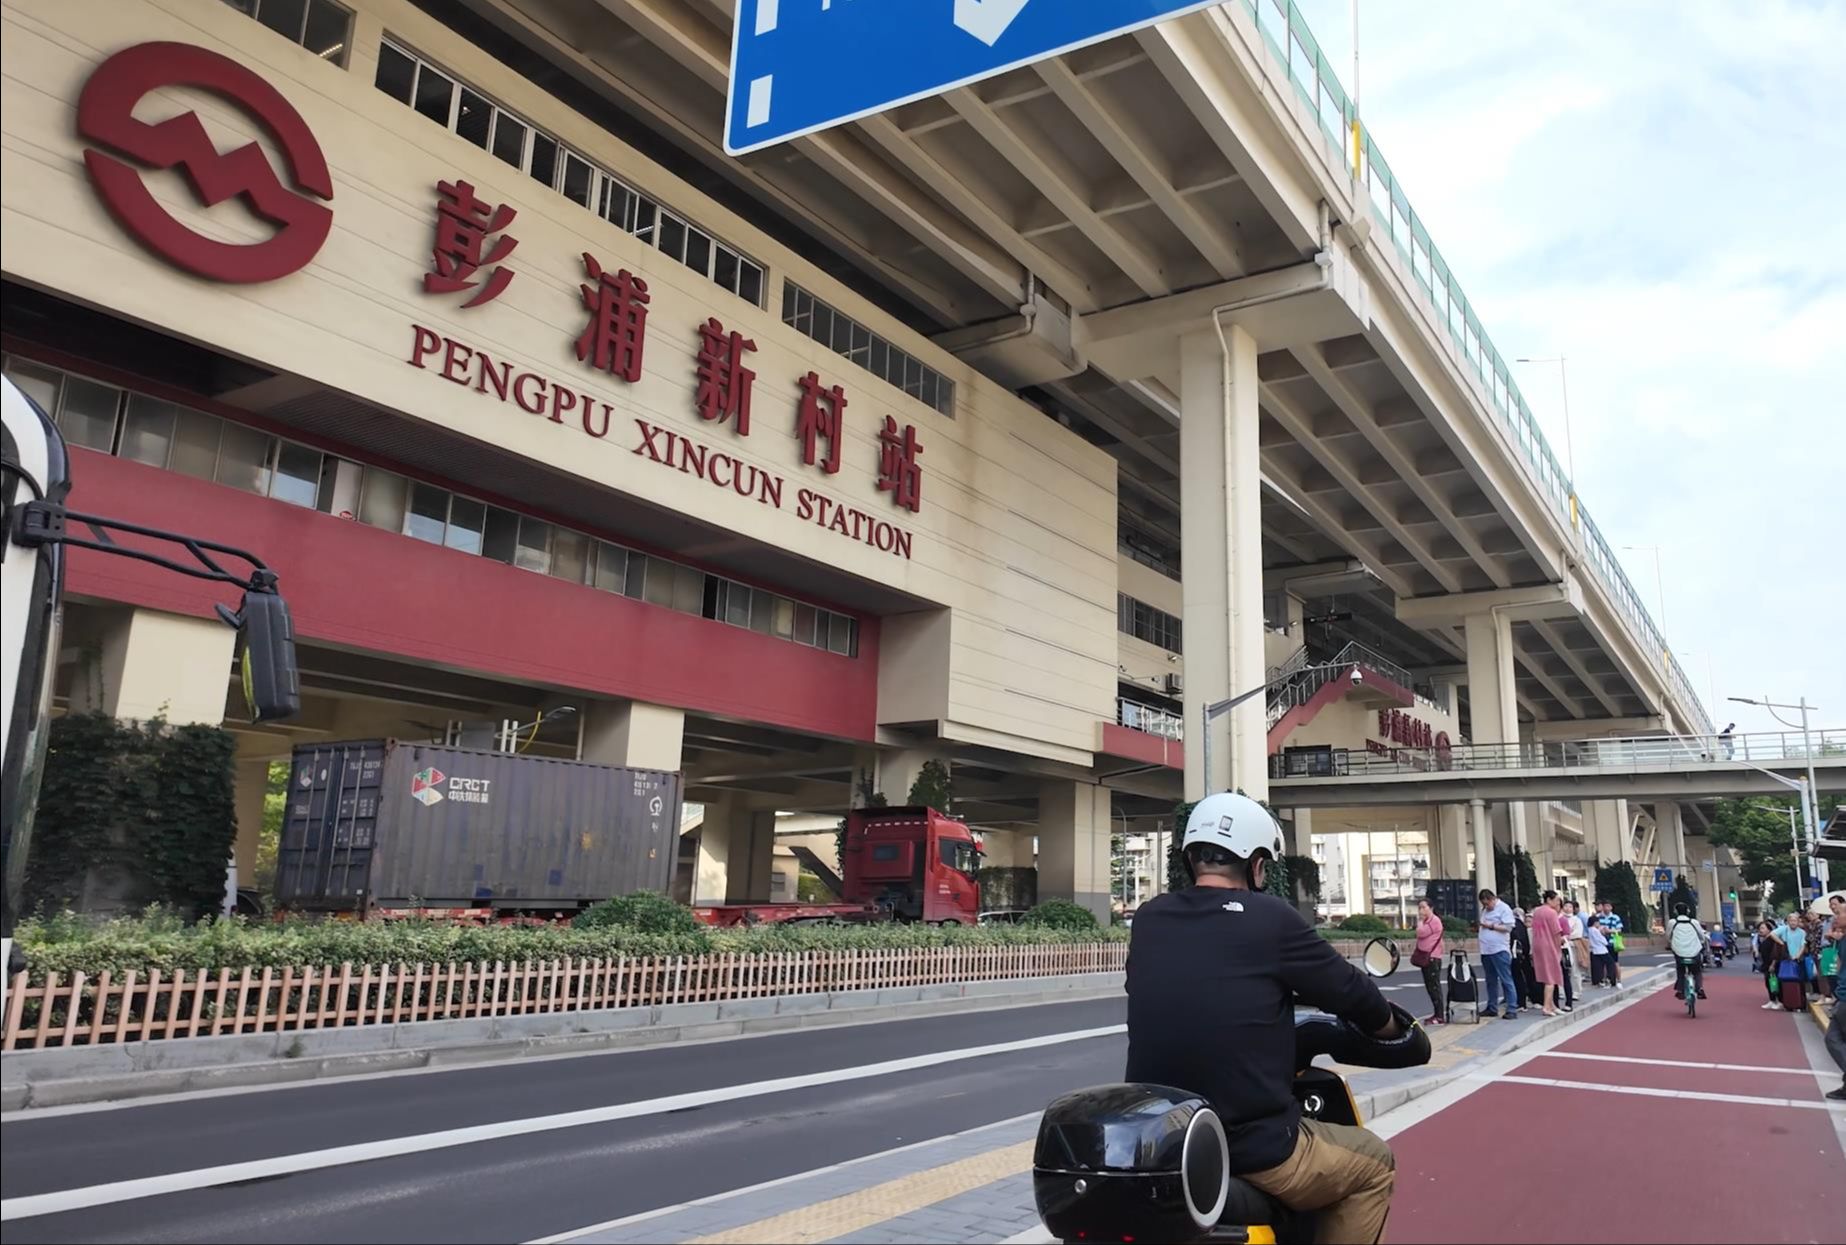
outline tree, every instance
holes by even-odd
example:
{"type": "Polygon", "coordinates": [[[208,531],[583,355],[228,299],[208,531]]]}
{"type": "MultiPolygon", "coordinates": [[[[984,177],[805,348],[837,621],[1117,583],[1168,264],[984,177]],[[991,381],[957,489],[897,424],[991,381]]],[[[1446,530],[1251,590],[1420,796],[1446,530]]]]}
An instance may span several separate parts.
{"type": "Polygon", "coordinates": [[[913,806],[928,807],[945,814],[949,813],[952,802],[952,781],[948,767],[941,761],[932,759],[922,765],[910,790],[907,803],[913,806]]]}
{"type": "MultiPolygon", "coordinates": [[[[1714,845],[1730,848],[1737,855],[1745,882],[1755,885],[1772,880],[1775,896],[1792,898],[1800,894],[1795,873],[1788,816],[1789,801],[1768,797],[1754,797],[1746,799],[1720,801],[1712,820],[1710,838],[1714,845]]],[[[1820,799],[1819,818],[1824,822],[1838,804],[1840,798],[1831,796],[1820,799]]]]}
{"type": "Polygon", "coordinates": [[[1536,906],[1542,893],[1531,856],[1516,845],[1509,852],[1496,844],[1494,850],[1495,861],[1496,893],[1514,906],[1529,909],[1536,906]]]}

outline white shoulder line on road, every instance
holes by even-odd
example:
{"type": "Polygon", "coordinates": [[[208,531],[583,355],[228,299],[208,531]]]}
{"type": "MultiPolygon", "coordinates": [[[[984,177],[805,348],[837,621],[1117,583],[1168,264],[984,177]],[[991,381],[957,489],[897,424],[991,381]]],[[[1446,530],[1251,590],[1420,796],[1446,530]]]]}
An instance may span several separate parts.
{"type": "Polygon", "coordinates": [[[1497,1077],[1498,1083],[1554,1087],[1625,1095],[1697,1100],[1739,1105],[1753,1105],[1827,1110],[1831,1109],[1846,1110],[1846,1106],[1839,1106],[1823,1100],[1802,1100],[1729,1094],[1714,1092],[1621,1085],[1513,1075],[1497,1077]]]}
{"type": "Polygon", "coordinates": [[[1034,1111],[1029,1113],[980,1125],[964,1130],[857,1157],[837,1163],[676,1204],[657,1208],[535,1239],[526,1245],[558,1245],[586,1235],[658,1218],[695,1207],[717,1204],[739,1197],[825,1175],[926,1147],[951,1141],[977,1133],[1037,1119],[1041,1113],[1034,1111]]]}
{"type": "Polygon", "coordinates": [[[1823,1071],[1807,1068],[1800,1068],[1673,1060],[1561,1051],[1545,1051],[1545,1057],[1554,1058],[1703,1070],[1735,1071],[1757,1073],[1778,1073],[1805,1076],[1810,1075],[1825,1079],[1837,1077],[1838,1071],[1823,1071]]]}
{"type": "Polygon", "coordinates": [[[1123,1034],[1127,1026],[1120,1024],[949,1051],[942,1051],[859,1066],[698,1091],[578,1111],[431,1132],[15,1198],[0,1199],[0,1222],[215,1186],[375,1160],[481,1142],[633,1118],[817,1086],[878,1077],[970,1059],[1123,1034]]]}

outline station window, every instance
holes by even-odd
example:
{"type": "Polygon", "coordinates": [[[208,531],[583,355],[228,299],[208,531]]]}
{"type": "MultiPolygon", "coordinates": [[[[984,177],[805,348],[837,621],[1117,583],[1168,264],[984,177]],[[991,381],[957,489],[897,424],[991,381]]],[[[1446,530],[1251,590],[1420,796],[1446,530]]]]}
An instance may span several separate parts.
{"type": "Polygon", "coordinates": [[[955,382],[791,282],[784,281],[782,316],[785,323],[943,414],[954,416],[955,382]]]}
{"type": "Polygon", "coordinates": [[[405,49],[387,40],[381,46],[375,84],[380,90],[602,218],[754,305],[763,305],[764,268],[701,228],[656,203],[582,155],[405,49]]]}
{"type": "Polygon", "coordinates": [[[5,375],[50,413],[67,442],[359,522],[433,544],[845,656],[859,655],[858,619],[615,544],[381,468],[367,466],[175,403],[18,359],[0,359],[5,375]]]}
{"type": "Polygon", "coordinates": [[[1118,593],[1118,630],[1173,653],[1183,652],[1181,622],[1178,617],[1142,602],[1126,594],[1118,593]]]}
{"type": "Polygon", "coordinates": [[[329,0],[223,0],[231,7],[255,19],[265,26],[319,57],[344,68],[346,60],[352,20],[352,12],[329,0]]]}

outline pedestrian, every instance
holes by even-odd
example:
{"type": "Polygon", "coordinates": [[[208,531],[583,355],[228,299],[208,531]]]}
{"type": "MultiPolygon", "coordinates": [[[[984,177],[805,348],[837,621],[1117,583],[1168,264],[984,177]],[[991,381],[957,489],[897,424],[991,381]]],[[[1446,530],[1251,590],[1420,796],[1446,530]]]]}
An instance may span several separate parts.
{"type": "Polygon", "coordinates": [[[1842,1071],[1842,1085],[1826,1094],[1829,1100],[1846,1101],[1846,975],[1839,972],[1838,957],[1842,949],[1846,949],[1846,892],[1836,892],[1828,896],[1832,922],[1826,932],[1827,948],[1834,953],[1832,984],[1833,988],[1833,1004],[1825,1041],[1826,1050],[1842,1071]]]}
{"type": "Polygon", "coordinates": [[[1769,1001],[1763,1005],[1763,1010],[1780,1010],[1778,969],[1782,951],[1782,945],[1774,925],[1767,919],[1758,924],[1757,942],[1759,961],[1769,1001]]]}
{"type": "Polygon", "coordinates": [[[1599,911],[1597,918],[1607,936],[1609,944],[1607,985],[1613,988],[1620,984],[1620,954],[1623,948],[1624,936],[1624,925],[1622,917],[1614,911],[1611,901],[1601,900],[1598,905],[1599,911]]]}
{"type": "Polygon", "coordinates": [[[1539,987],[1533,972],[1532,947],[1529,920],[1525,909],[1515,908],[1515,927],[1511,937],[1514,978],[1519,1008],[1536,1005],[1539,998],[1539,987]]]}
{"type": "Polygon", "coordinates": [[[1419,900],[1415,947],[1412,957],[1412,964],[1421,970],[1432,1009],[1428,1024],[1446,1024],[1446,1010],[1442,996],[1441,973],[1445,955],[1443,922],[1436,914],[1428,900],[1419,900]]]}
{"type": "Polygon", "coordinates": [[[1508,1019],[1516,1018],[1518,1011],[1515,998],[1511,959],[1511,936],[1517,922],[1512,909],[1490,889],[1482,889],[1480,893],[1479,938],[1487,996],[1487,1007],[1479,1015],[1490,1018],[1503,1015],[1508,1019]],[[1505,1012],[1501,1012],[1500,998],[1504,994],[1505,1012]]]}
{"type": "Polygon", "coordinates": [[[1610,985],[1609,946],[1607,934],[1593,915],[1585,925],[1585,934],[1590,957],[1591,973],[1591,985],[1610,985]]]}
{"type": "Polygon", "coordinates": [[[1565,943],[1563,953],[1567,1003],[1566,1010],[1574,1008],[1575,998],[1583,992],[1583,975],[1591,964],[1584,923],[1581,917],[1577,901],[1571,900],[1565,904],[1565,943]]]}
{"type": "Polygon", "coordinates": [[[1725,726],[1718,736],[1724,760],[1733,760],[1734,742],[1732,736],[1735,726],[1734,722],[1725,726]]]}
{"type": "Polygon", "coordinates": [[[1561,902],[1556,890],[1546,890],[1538,907],[1533,910],[1530,926],[1533,976],[1539,989],[1542,1011],[1545,1016],[1559,1015],[1557,995],[1563,980],[1561,952],[1564,936],[1561,917],[1561,902]]]}
{"type": "Polygon", "coordinates": [[[1836,997],[1840,980],[1839,963],[1840,953],[1846,946],[1846,892],[1835,892],[1828,897],[1830,913],[1824,920],[1821,935],[1821,949],[1818,960],[1824,1000],[1836,997]]]}

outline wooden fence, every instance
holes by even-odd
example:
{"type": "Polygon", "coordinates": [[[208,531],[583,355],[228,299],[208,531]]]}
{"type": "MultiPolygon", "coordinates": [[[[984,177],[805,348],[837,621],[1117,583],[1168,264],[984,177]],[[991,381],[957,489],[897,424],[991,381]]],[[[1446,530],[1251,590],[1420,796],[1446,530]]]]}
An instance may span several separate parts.
{"type": "Polygon", "coordinates": [[[21,972],[8,986],[0,1050],[350,1027],[361,1025],[737,1000],[756,997],[1113,971],[1125,967],[1127,945],[1117,944],[968,947],[800,952],[424,965],[251,968],[98,975],[49,973],[41,986],[21,972]]]}

